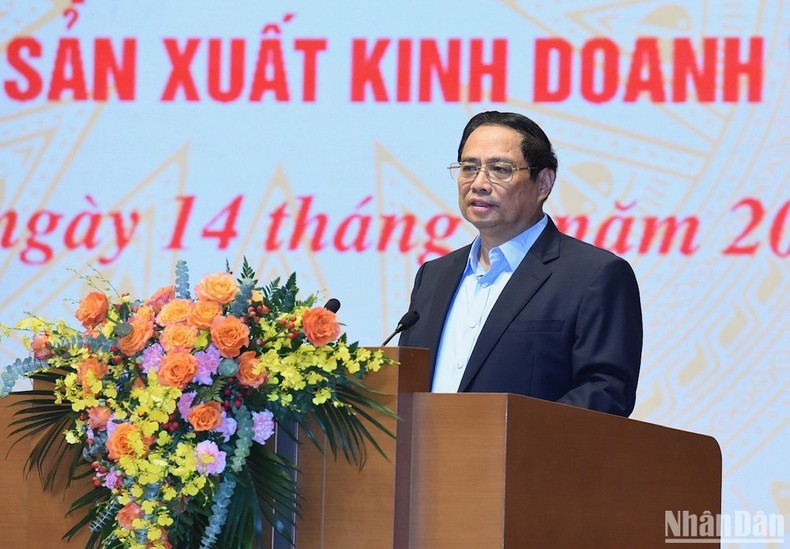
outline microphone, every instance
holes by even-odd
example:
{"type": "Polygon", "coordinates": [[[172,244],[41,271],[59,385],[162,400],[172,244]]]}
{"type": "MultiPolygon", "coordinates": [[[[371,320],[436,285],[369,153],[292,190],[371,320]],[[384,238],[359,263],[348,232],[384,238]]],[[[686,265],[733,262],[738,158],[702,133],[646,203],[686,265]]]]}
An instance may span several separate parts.
{"type": "Polygon", "coordinates": [[[337,313],[341,306],[341,305],[338,299],[334,298],[330,298],[326,303],[324,306],[324,308],[334,313],[337,313]]]}
{"type": "Polygon", "coordinates": [[[419,313],[414,310],[410,310],[401,318],[395,330],[381,345],[381,347],[386,346],[387,343],[396,335],[411,327],[417,323],[419,319],[419,313]]]}

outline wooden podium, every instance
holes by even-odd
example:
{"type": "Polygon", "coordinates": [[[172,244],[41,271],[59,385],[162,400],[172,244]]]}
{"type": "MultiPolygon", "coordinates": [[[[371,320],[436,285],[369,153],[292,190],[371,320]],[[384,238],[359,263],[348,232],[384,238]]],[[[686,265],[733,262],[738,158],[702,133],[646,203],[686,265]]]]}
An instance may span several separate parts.
{"type": "Polygon", "coordinates": [[[8,435],[13,429],[9,426],[13,419],[13,414],[18,408],[9,406],[12,402],[20,400],[19,395],[13,395],[0,399],[0,547],[9,549],[48,548],[66,547],[77,548],[85,547],[89,537],[87,530],[81,532],[68,544],[60,538],[78,521],[79,516],[65,517],[72,502],[91,488],[88,478],[74,483],[69,489],[65,489],[65,482],[68,473],[65,467],[54,492],[44,492],[37,471],[32,471],[26,480],[23,474],[25,462],[33,446],[31,439],[24,439],[11,449],[13,442],[8,435]]]}
{"type": "Polygon", "coordinates": [[[427,390],[429,374],[426,351],[402,348],[385,350],[402,364],[376,378],[377,388],[393,395],[388,403],[404,421],[391,423],[399,438],[386,447],[389,460],[372,454],[363,472],[316,451],[312,446],[302,445],[298,459],[305,499],[304,511],[297,526],[296,543],[297,549],[396,548],[418,549],[588,547],[665,547],[665,511],[721,513],[721,453],[716,440],[709,437],[518,395],[471,393],[451,394],[409,393],[427,390]]]}
{"type": "MultiPolygon", "coordinates": [[[[401,363],[368,378],[369,384],[386,394],[381,400],[397,412],[402,421],[385,420],[398,439],[377,438],[389,457],[385,458],[369,447],[367,464],[362,470],[317,451],[309,442],[298,450],[299,483],[305,497],[295,539],[297,549],[410,548],[415,549],[589,547],[665,547],[665,512],[721,513],[721,453],[714,438],[512,394],[427,394],[429,371],[427,352],[419,349],[389,348],[384,351],[401,363]]],[[[36,478],[22,480],[22,469],[29,447],[22,442],[0,466],[0,545],[11,549],[33,547],[84,547],[85,538],[67,544],[59,539],[74,521],[62,518],[74,496],[44,494],[36,478]]],[[[5,432],[0,447],[5,457],[10,411],[0,399],[0,424],[5,432]]]]}

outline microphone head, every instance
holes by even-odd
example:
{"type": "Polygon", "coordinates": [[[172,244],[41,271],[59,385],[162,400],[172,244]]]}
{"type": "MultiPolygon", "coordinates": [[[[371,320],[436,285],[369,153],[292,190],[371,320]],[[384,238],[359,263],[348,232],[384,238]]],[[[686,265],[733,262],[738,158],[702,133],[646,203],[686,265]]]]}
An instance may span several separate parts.
{"type": "Polygon", "coordinates": [[[411,327],[416,324],[419,319],[419,314],[416,310],[411,310],[404,314],[400,320],[397,327],[397,332],[401,332],[411,327]]]}
{"type": "Polygon", "coordinates": [[[340,308],[341,305],[338,299],[334,298],[330,298],[326,303],[324,307],[326,309],[334,313],[337,313],[340,308]]]}

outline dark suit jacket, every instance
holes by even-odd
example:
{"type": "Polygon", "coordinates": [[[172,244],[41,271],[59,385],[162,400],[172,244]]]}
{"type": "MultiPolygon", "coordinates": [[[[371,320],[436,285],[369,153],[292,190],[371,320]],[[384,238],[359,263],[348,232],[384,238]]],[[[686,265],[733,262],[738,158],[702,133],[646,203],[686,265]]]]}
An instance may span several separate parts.
{"type": "MultiPolygon", "coordinates": [[[[560,233],[550,218],[546,227],[507,283],[484,325],[471,355],[459,388],[463,392],[504,392],[515,393],[625,416],[633,410],[642,349],[642,323],[639,291],[633,271],[627,262],[611,253],[560,233]]],[[[470,245],[421,266],[416,276],[409,310],[416,310],[421,317],[416,325],[401,334],[399,345],[429,348],[434,368],[440,338],[448,311],[466,265],[470,245]]]]}

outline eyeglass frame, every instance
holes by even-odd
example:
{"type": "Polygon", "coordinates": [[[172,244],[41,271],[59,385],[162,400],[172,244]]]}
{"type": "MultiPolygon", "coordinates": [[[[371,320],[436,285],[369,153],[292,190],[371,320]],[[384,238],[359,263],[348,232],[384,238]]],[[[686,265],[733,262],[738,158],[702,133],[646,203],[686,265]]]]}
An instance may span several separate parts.
{"type": "Polygon", "coordinates": [[[458,183],[471,183],[476,179],[481,171],[485,172],[486,177],[491,184],[506,184],[511,182],[516,172],[522,170],[532,170],[538,168],[533,166],[518,167],[507,161],[497,161],[478,165],[474,162],[455,162],[450,164],[447,168],[452,179],[458,183]],[[513,170],[510,176],[507,180],[503,180],[499,179],[493,180],[489,171],[489,167],[498,164],[508,164],[513,170]],[[467,181],[461,182],[459,179],[461,174],[460,170],[463,165],[474,165],[476,169],[475,175],[467,181]],[[453,177],[453,169],[459,169],[458,177],[453,177]]]}

